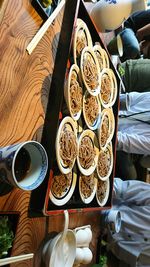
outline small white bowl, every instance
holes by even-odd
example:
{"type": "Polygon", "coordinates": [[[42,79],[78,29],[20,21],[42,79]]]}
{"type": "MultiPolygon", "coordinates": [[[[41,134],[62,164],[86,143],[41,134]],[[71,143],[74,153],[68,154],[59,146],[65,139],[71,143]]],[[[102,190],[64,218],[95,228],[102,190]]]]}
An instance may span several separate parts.
{"type": "MultiPolygon", "coordinates": [[[[49,195],[50,199],[55,205],[60,206],[64,205],[69,201],[73,194],[75,189],[77,178],[77,169],[74,164],[74,167],[72,171],[71,172],[71,178],[70,185],[68,187],[66,191],[62,192],[62,195],[61,196],[57,196],[55,192],[53,190],[53,182],[52,180],[51,187],[49,195]]],[[[51,178],[54,179],[54,178],[55,177],[51,178]]],[[[63,173],[62,175],[64,175],[63,173]]]]}
{"type": "Polygon", "coordinates": [[[108,144],[109,143],[110,143],[113,137],[115,129],[115,122],[114,115],[112,109],[113,108],[106,108],[108,109],[104,109],[102,112],[101,120],[99,129],[98,130],[98,135],[100,147],[100,149],[105,150],[108,144]],[[102,142],[102,129],[104,129],[104,121],[106,117],[108,120],[108,125],[107,129],[108,129],[106,138],[105,142],[102,142]]]}
{"type": "Polygon", "coordinates": [[[102,68],[106,68],[106,61],[104,53],[104,49],[99,45],[95,45],[93,48],[93,50],[97,58],[99,65],[100,72],[104,69],[102,68]]]}
{"type": "Polygon", "coordinates": [[[112,147],[112,143],[111,143],[104,149],[106,150],[100,150],[98,158],[97,167],[97,174],[100,179],[104,181],[108,179],[110,177],[113,167],[113,156],[112,147]],[[107,166],[107,162],[105,165],[105,163],[102,165],[101,166],[102,171],[101,169],[100,171],[98,165],[100,160],[101,163],[102,161],[103,154],[105,158],[105,154],[106,155],[106,159],[108,159],[109,164],[108,168],[107,173],[103,174],[104,169],[106,169],[107,168],[106,164],[107,166]]]}
{"type": "Polygon", "coordinates": [[[82,174],[87,176],[92,174],[94,171],[97,165],[98,156],[99,152],[99,147],[97,138],[95,133],[92,131],[88,129],[86,130],[84,130],[80,136],[78,142],[78,150],[77,161],[78,167],[80,171],[82,174]],[[84,166],[82,166],[80,161],[79,154],[81,143],[82,139],[86,137],[89,137],[90,141],[91,140],[95,153],[94,161],[92,165],[88,168],[84,168],[84,166]]]}
{"type": "Polygon", "coordinates": [[[108,68],[104,68],[101,73],[101,90],[99,95],[100,101],[103,107],[106,108],[112,107],[116,100],[117,94],[117,82],[114,74],[112,70],[108,68]],[[103,79],[109,79],[106,81],[109,81],[109,85],[108,83],[106,90],[109,86],[110,87],[110,91],[108,97],[108,99],[104,99],[105,95],[105,89],[103,85],[103,79]]]}
{"type": "MultiPolygon", "coordinates": [[[[74,165],[76,158],[76,156],[74,159],[71,165],[71,166],[66,165],[61,157],[60,152],[60,140],[61,134],[64,129],[64,126],[68,131],[72,131],[74,134],[76,139],[77,137],[76,128],[76,124],[71,117],[67,116],[61,122],[58,129],[56,139],[56,155],[57,163],[61,173],[66,174],[70,173],[74,165]]],[[[77,139],[76,142],[77,144],[77,139]]]]}
{"type": "Polygon", "coordinates": [[[99,64],[96,56],[92,48],[90,47],[86,47],[82,50],[81,57],[80,66],[82,78],[85,86],[87,90],[88,90],[91,95],[95,96],[99,94],[100,92],[101,83],[100,74],[99,64]],[[88,66],[88,70],[86,67],[86,72],[90,73],[91,74],[87,76],[90,78],[91,82],[91,84],[88,84],[88,82],[87,78],[85,74],[85,61],[89,63],[88,66]],[[95,71],[95,76],[93,76],[93,71],[92,66],[94,67],[95,71]]]}
{"type": "MultiPolygon", "coordinates": [[[[92,96],[91,93],[90,95],[88,91],[86,91],[83,97],[83,113],[84,119],[88,128],[92,130],[96,130],[98,127],[100,123],[101,113],[101,106],[100,102],[98,98],[98,96],[92,96]],[[93,99],[94,102],[94,99],[97,103],[98,107],[99,112],[98,110],[98,115],[93,123],[90,124],[90,123],[87,116],[87,111],[86,106],[87,100],[88,98],[93,99]]],[[[91,115],[92,115],[93,110],[93,106],[91,105],[89,105],[88,110],[91,115]]]]}
{"type": "Polygon", "coordinates": [[[91,203],[94,198],[96,192],[97,186],[97,175],[94,173],[89,176],[85,176],[85,174],[83,179],[83,177],[83,175],[80,175],[79,180],[79,191],[81,199],[83,203],[87,204],[91,203]],[[89,186],[92,179],[93,182],[93,190],[91,190],[91,194],[89,196],[85,196],[85,195],[82,190],[82,184],[84,178],[85,179],[87,178],[87,182],[88,183],[84,182],[84,190],[86,187],[88,191],[89,190],[89,186]],[[91,181],[90,179],[91,176],[91,181]]]}
{"type": "Polygon", "coordinates": [[[97,186],[96,194],[96,198],[98,205],[102,207],[103,206],[106,204],[109,197],[110,186],[110,182],[108,178],[106,181],[102,181],[101,179],[98,179],[97,186]],[[102,194],[103,196],[100,195],[102,194]]]}
{"type": "Polygon", "coordinates": [[[75,28],[75,31],[73,41],[73,52],[74,62],[76,65],[80,61],[81,53],[84,47],[88,46],[92,47],[93,46],[92,41],[92,39],[88,28],[86,24],[83,20],[78,18],[77,21],[75,28]],[[80,39],[81,50],[79,49],[80,50],[78,54],[77,51],[77,43],[79,46],[79,41],[80,39]]]}
{"type": "MultiPolygon", "coordinates": [[[[82,110],[82,106],[83,92],[81,82],[80,71],[79,67],[75,64],[73,64],[70,69],[68,76],[67,81],[64,88],[64,94],[65,98],[70,114],[72,118],[76,121],[80,118],[82,110]],[[81,105],[79,110],[75,112],[73,112],[72,105],[71,95],[72,85],[72,78],[73,76],[77,78],[74,79],[77,81],[78,85],[81,89],[80,88],[81,92],[81,105]]],[[[76,99],[73,100],[76,101],[76,99]]]]}

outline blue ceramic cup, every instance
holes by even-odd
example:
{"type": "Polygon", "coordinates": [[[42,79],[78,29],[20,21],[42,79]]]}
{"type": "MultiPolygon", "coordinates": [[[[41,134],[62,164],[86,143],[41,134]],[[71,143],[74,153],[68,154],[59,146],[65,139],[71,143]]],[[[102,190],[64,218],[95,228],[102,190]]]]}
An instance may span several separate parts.
{"type": "Polygon", "coordinates": [[[29,191],[36,189],[43,181],[46,175],[48,166],[48,159],[47,154],[43,146],[39,143],[35,141],[29,141],[21,143],[20,143],[5,147],[1,148],[0,151],[0,180],[9,184],[15,187],[25,190],[31,190],[29,191]]]}

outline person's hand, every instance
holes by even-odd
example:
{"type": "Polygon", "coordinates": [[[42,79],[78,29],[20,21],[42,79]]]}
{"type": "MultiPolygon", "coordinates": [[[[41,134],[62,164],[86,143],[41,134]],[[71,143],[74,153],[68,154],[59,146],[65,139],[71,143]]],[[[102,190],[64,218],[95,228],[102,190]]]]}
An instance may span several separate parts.
{"type": "Polygon", "coordinates": [[[150,39],[150,23],[146,25],[138,30],[136,34],[137,37],[139,42],[143,41],[144,40],[150,40],[149,37],[150,39]]]}
{"type": "Polygon", "coordinates": [[[150,41],[142,41],[140,44],[140,48],[141,52],[144,56],[144,58],[150,58],[150,41]]]}

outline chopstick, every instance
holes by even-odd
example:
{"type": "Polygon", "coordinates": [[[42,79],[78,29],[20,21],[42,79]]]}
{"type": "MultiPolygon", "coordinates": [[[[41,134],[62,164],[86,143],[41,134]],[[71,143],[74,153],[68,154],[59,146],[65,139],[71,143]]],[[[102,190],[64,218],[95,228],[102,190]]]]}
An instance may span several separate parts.
{"type": "Polygon", "coordinates": [[[66,0],[61,0],[61,1],[54,11],[42,26],[36,34],[28,45],[26,49],[29,55],[30,54],[31,54],[34,49],[37,45],[47,30],[53,21],[60,11],[64,5],[66,0]]]}
{"type": "Polygon", "coordinates": [[[2,259],[0,259],[0,266],[2,266],[13,263],[29,259],[33,258],[34,254],[32,253],[28,254],[26,254],[17,256],[9,257],[2,259]]]}

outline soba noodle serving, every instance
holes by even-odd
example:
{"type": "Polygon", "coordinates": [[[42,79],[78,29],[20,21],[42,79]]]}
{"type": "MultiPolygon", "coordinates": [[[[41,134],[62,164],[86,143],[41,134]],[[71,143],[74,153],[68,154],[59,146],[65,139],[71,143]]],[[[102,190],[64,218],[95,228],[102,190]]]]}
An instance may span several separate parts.
{"type": "Polygon", "coordinates": [[[82,175],[81,178],[81,192],[84,197],[85,198],[86,198],[90,197],[94,189],[95,182],[94,181],[94,173],[89,176],[86,176],[82,175]]]}
{"type": "Polygon", "coordinates": [[[88,86],[91,90],[95,90],[99,85],[99,79],[97,67],[91,54],[92,53],[86,52],[84,56],[83,63],[83,68],[84,78],[88,86]]]}
{"type": "Polygon", "coordinates": [[[73,131],[67,129],[66,125],[65,125],[61,133],[59,142],[60,148],[60,156],[65,166],[72,167],[74,161],[77,156],[77,144],[76,137],[73,131]]]}
{"type": "Polygon", "coordinates": [[[100,70],[101,72],[103,68],[103,58],[100,53],[101,52],[99,52],[95,50],[94,52],[97,58],[99,64],[100,70]]]}
{"type": "Polygon", "coordinates": [[[98,181],[97,190],[97,196],[100,202],[102,203],[106,195],[107,188],[107,184],[108,182],[107,181],[103,181],[99,179],[98,181]]]}
{"type": "Polygon", "coordinates": [[[80,86],[78,81],[77,80],[78,77],[76,72],[74,71],[72,71],[70,86],[70,98],[71,108],[71,112],[74,114],[78,113],[81,110],[82,106],[82,88],[80,86]]]}
{"type": "Polygon", "coordinates": [[[106,143],[109,137],[109,118],[107,114],[105,114],[103,119],[102,121],[101,128],[100,132],[101,131],[100,137],[101,139],[101,145],[102,147],[105,146],[106,143]]]}
{"type": "Polygon", "coordinates": [[[89,136],[84,136],[81,141],[79,149],[79,159],[80,163],[83,168],[88,169],[93,165],[94,165],[94,161],[96,154],[96,152],[94,148],[93,142],[89,136]]]}
{"type": "Polygon", "coordinates": [[[82,51],[88,44],[88,43],[85,31],[82,29],[78,32],[76,43],[76,51],[77,57],[80,57],[82,51]]]}
{"type": "Polygon", "coordinates": [[[99,154],[97,166],[98,170],[98,174],[102,177],[103,177],[107,176],[110,169],[111,163],[111,154],[109,149],[107,147],[105,151],[100,151],[100,154],[99,154]]]}
{"type": "Polygon", "coordinates": [[[86,119],[88,123],[88,124],[92,126],[94,124],[98,117],[99,113],[99,107],[97,98],[89,94],[85,99],[84,107],[86,119]]]}
{"type": "Polygon", "coordinates": [[[72,172],[69,172],[71,173],[65,175],[63,174],[57,175],[53,177],[52,183],[51,190],[54,195],[59,198],[63,196],[64,196],[65,192],[66,194],[71,184],[72,178],[72,172]]]}
{"type": "Polygon", "coordinates": [[[108,74],[104,74],[102,77],[101,82],[101,97],[105,104],[106,102],[106,104],[109,103],[111,96],[112,91],[111,93],[112,87],[111,80],[108,74]]]}

